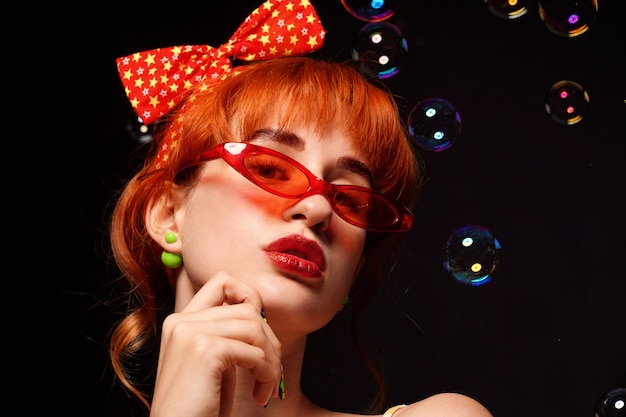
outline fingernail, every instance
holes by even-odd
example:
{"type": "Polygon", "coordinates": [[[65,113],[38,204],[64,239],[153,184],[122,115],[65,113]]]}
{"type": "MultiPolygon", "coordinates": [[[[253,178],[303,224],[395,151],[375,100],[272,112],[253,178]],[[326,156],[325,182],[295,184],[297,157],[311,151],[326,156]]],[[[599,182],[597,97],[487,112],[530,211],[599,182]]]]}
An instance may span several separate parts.
{"type": "Polygon", "coordinates": [[[261,309],[261,313],[260,311],[261,316],[266,323],[267,321],[267,319],[265,313],[263,309],[261,309]]]}
{"type": "Polygon", "coordinates": [[[279,384],[278,391],[278,395],[281,400],[284,400],[285,396],[285,385],[284,370],[284,366],[282,362],[281,363],[281,378],[279,384]]]}

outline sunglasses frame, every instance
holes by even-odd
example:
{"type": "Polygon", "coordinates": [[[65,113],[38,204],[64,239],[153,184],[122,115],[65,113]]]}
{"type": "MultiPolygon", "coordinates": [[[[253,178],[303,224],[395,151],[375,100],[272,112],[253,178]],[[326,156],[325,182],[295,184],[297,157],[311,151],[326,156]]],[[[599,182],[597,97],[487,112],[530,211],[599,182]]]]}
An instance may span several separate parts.
{"type": "Polygon", "coordinates": [[[334,212],[348,223],[367,230],[377,232],[401,232],[411,230],[414,218],[410,210],[392,200],[384,194],[366,187],[351,185],[340,185],[332,184],[316,176],[302,164],[286,155],[272,149],[247,142],[226,142],[219,144],[213,148],[200,154],[193,163],[187,165],[179,171],[179,173],[193,166],[219,158],[226,162],[241,175],[260,188],[276,196],[292,199],[299,199],[318,194],[323,195],[329,202],[334,212]],[[244,163],[244,157],[250,153],[265,154],[282,160],[292,165],[306,175],[310,187],[304,192],[299,194],[286,194],[271,188],[257,181],[249,172],[244,163]],[[338,208],[332,198],[341,190],[350,190],[364,192],[384,202],[392,209],[396,216],[395,221],[386,226],[374,226],[356,221],[350,218],[338,208]]]}

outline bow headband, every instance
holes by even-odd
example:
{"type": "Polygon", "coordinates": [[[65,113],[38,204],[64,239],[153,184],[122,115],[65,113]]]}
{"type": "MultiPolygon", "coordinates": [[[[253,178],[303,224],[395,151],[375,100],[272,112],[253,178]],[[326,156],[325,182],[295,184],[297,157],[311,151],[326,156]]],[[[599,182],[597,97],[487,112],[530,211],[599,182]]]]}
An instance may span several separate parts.
{"type": "MultiPolygon", "coordinates": [[[[208,45],[193,45],[159,48],[118,58],[116,62],[118,71],[127,96],[134,110],[146,125],[150,124],[166,114],[183,102],[187,96],[193,89],[222,79],[229,73],[241,71],[244,67],[238,67],[234,72],[232,64],[233,58],[245,61],[263,60],[281,57],[303,55],[321,48],[326,33],[315,10],[308,0],[300,0],[297,5],[293,1],[275,0],[267,0],[250,14],[226,43],[216,48],[208,45]]],[[[176,145],[170,136],[164,142],[159,152],[157,166],[162,161],[166,161],[171,147],[176,145]]]]}

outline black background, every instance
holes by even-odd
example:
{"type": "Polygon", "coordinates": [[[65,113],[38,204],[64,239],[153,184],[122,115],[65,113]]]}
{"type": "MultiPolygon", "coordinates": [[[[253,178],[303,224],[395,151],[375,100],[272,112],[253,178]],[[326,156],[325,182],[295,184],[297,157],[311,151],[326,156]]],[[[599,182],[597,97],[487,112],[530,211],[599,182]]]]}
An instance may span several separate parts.
{"type": "MultiPolygon", "coordinates": [[[[414,401],[440,391],[458,391],[479,399],[497,417],[593,417],[596,403],[608,390],[626,386],[625,164],[626,160],[624,23],[626,2],[600,0],[598,16],[588,32],[576,38],[557,37],[540,21],[536,2],[528,2],[530,11],[515,21],[496,17],[481,0],[407,0],[389,21],[403,30],[410,52],[399,74],[385,81],[406,113],[421,99],[441,96],[455,105],[463,121],[463,132],[453,147],[441,153],[421,152],[428,179],[415,210],[417,227],[406,235],[400,260],[380,298],[385,303],[369,312],[368,338],[384,359],[388,375],[388,405],[414,401]],[[452,230],[471,223],[488,227],[502,244],[502,261],[493,281],[477,288],[457,283],[441,266],[441,247],[452,230]],[[552,84],[565,78],[582,84],[591,97],[589,111],[580,123],[570,126],[555,123],[544,110],[544,98],[552,84]]],[[[110,295],[107,284],[117,276],[107,256],[106,224],[113,196],[141,162],[141,150],[124,129],[131,111],[116,73],[115,57],[161,46],[223,43],[260,1],[245,1],[162,4],[153,2],[93,3],[71,6],[45,4],[4,18],[25,20],[10,36],[5,52],[6,87],[17,93],[9,102],[6,145],[12,148],[5,164],[5,204],[10,213],[5,220],[6,306],[4,333],[6,379],[17,392],[13,401],[32,415],[99,416],[140,415],[135,404],[128,405],[108,366],[105,337],[119,311],[100,303],[110,295]]],[[[320,404],[355,413],[369,400],[367,373],[353,357],[343,315],[311,340],[311,365],[306,368],[305,388],[320,404]]],[[[313,2],[328,33],[319,56],[346,61],[356,32],[366,23],[347,13],[339,0],[313,2]]]]}

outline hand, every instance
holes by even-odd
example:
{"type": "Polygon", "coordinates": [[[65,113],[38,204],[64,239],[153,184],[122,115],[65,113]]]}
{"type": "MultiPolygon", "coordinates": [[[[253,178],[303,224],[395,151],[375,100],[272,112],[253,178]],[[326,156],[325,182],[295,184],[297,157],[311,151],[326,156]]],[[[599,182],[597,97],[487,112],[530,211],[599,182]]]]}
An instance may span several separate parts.
{"type": "Polygon", "coordinates": [[[253,392],[249,393],[260,406],[266,405],[271,397],[276,397],[281,374],[280,364],[281,358],[280,343],[261,315],[262,305],[260,296],[256,290],[224,272],[215,275],[196,293],[188,305],[180,312],[169,315],[164,321],[151,416],[220,417],[230,417],[232,411],[236,381],[235,366],[248,369],[255,380],[253,392]]]}

